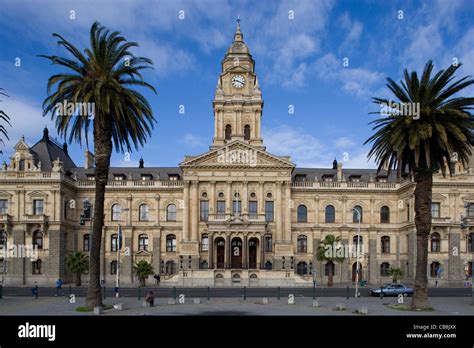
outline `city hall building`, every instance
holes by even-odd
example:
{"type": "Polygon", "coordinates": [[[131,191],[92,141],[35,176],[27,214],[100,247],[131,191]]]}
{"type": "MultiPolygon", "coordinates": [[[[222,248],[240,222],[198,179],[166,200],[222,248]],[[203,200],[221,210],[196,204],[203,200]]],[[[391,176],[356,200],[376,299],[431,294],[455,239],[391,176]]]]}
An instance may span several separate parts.
{"type": "MultiPolygon", "coordinates": [[[[184,158],[178,167],[148,167],[142,159],[138,167],[111,167],[105,198],[105,212],[101,256],[101,276],[109,285],[115,282],[120,254],[120,284],[137,286],[138,282],[132,266],[140,260],[147,260],[161,276],[161,285],[194,286],[312,286],[313,280],[326,285],[330,272],[334,273],[334,283],[346,285],[354,282],[359,268],[359,279],[374,284],[391,281],[388,272],[390,267],[400,268],[409,282],[414,275],[416,256],[416,233],[414,221],[414,183],[407,179],[369,169],[347,169],[335,161],[324,168],[297,168],[288,156],[278,156],[267,152],[261,135],[263,102],[254,62],[238,25],[234,38],[224,57],[213,100],[214,136],[208,152],[184,158]],[[341,262],[319,261],[315,252],[327,234],[339,237],[342,246],[360,245],[359,265],[355,254],[346,256],[341,262]],[[119,224],[123,235],[123,249],[117,254],[119,224]]],[[[21,138],[9,163],[3,163],[0,173],[0,244],[3,248],[33,246],[38,258],[8,256],[0,262],[8,285],[37,284],[52,286],[58,277],[72,282],[72,276],[65,266],[66,254],[75,251],[89,252],[91,240],[91,220],[82,218],[85,200],[94,203],[94,155],[86,150],[84,167],[80,167],[70,158],[66,144],[61,146],[51,139],[46,128],[42,138],[31,147],[21,138]]],[[[430,285],[460,286],[472,271],[474,248],[474,180],[474,159],[467,168],[458,162],[450,163],[455,173],[450,177],[435,176],[432,200],[433,225],[429,240],[428,274],[430,285]]],[[[155,280],[150,276],[148,283],[153,284],[155,280]]]]}

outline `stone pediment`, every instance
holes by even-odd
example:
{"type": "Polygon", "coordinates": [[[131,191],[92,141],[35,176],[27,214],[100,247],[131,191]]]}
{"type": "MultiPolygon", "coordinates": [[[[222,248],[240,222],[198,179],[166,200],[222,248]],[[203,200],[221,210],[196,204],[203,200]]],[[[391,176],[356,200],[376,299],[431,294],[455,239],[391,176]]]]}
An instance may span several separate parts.
{"type": "Polygon", "coordinates": [[[206,168],[285,168],[291,169],[296,166],[286,157],[284,158],[274,155],[250,145],[245,142],[239,140],[235,140],[230,143],[221,147],[191,158],[188,157],[179,165],[183,168],[195,168],[199,167],[206,168]]]}
{"type": "Polygon", "coordinates": [[[233,73],[245,73],[250,72],[253,76],[253,73],[248,69],[240,65],[236,65],[228,69],[224,74],[233,73]]]}

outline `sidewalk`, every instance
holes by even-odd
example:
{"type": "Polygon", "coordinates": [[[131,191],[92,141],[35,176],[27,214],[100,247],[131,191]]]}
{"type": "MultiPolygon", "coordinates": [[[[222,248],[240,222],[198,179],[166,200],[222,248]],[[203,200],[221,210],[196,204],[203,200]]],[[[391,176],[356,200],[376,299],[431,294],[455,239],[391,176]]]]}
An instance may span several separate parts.
{"type": "MultiPolygon", "coordinates": [[[[303,297],[295,297],[295,304],[289,306],[288,299],[282,297],[280,301],[275,298],[269,298],[269,304],[262,304],[262,298],[249,298],[245,300],[237,298],[219,298],[208,300],[202,297],[199,304],[194,304],[193,298],[186,298],[184,304],[177,303],[173,305],[168,304],[169,298],[159,298],[155,300],[155,307],[149,308],[142,307],[142,302],[135,298],[108,298],[104,302],[108,304],[124,303],[126,309],[122,311],[115,309],[105,311],[103,315],[109,316],[114,315],[177,315],[181,316],[190,315],[307,315],[362,315],[353,313],[354,310],[364,307],[368,309],[368,315],[389,315],[393,316],[402,315],[474,315],[474,308],[471,304],[471,299],[456,297],[430,298],[430,305],[436,310],[429,312],[416,312],[395,310],[388,307],[388,305],[397,304],[397,298],[354,298],[348,299],[337,297],[330,297],[318,298],[320,307],[313,307],[313,298],[303,297]],[[344,304],[347,309],[336,311],[335,306],[340,303],[344,304]]],[[[71,304],[67,296],[65,297],[36,299],[16,297],[4,297],[0,302],[0,315],[85,315],[93,316],[93,312],[81,313],[74,310],[79,306],[84,306],[85,298],[76,298],[76,303],[71,304]]],[[[411,298],[405,299],[405,304],[411,304],[411,298]]]]}

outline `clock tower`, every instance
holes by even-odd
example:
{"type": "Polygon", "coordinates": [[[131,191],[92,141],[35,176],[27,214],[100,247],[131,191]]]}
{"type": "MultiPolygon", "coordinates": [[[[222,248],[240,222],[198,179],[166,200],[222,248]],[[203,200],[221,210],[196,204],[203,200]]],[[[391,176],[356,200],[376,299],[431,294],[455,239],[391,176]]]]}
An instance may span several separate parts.
{"type": "Polygon", "coordinates": [[[214,135],[212,148],[217,148],[236,140],[240,140],[264,150],[261,135],[261,121],[263,105],[262,96],[257,77],[255,73],[255,62],[252,57],[247,46],[243,40],[243,35],[240,28],[240,21],[238,18],[237,26],[233,42],[227,51],[221,65],[221,72],[218,78],[213,104],[214,112],[214,135]]]}

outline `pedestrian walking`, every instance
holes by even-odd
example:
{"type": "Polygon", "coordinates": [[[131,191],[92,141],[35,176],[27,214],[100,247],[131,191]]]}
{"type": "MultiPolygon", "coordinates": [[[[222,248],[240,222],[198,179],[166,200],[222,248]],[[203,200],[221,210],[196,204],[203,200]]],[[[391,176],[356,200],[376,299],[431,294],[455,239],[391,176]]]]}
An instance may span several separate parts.
{"type": "Polygon", "coordinates": [[[64,296],[64,294],[62,288],[63,283],[61,279],[58,279],[56,282],[56,289],[55,296],[64,296]]]}

